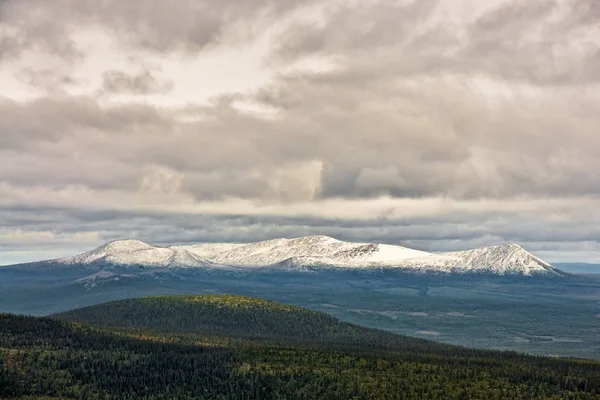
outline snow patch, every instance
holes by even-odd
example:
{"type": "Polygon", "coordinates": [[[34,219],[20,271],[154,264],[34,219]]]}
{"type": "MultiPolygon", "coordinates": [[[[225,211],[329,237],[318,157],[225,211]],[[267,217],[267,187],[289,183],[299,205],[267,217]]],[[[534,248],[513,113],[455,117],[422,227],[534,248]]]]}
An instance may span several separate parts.
{"type": "Polygon", "coordinates": [[[83,285],[87,288],[85,289],[90,289],[95,287],[101,284],[109,282],[115,282],[123,280],[135,279],[138,278],[134,275],[126,274],[118,274],[111,271],[106,271],[104,270],[97,273],[88,276],[83,278],[78,279],[73,283],[83,285]]]}

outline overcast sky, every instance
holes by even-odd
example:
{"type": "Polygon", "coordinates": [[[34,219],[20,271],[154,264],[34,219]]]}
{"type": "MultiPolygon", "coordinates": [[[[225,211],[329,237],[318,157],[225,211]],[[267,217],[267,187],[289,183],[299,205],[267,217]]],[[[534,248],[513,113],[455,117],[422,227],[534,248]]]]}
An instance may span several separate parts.
{"type": "Polygon", "coordinates": [[[156,245],[209,241],[242,241],[321,234],[348,240],[394,243],[431,251],[457,250],[513,241],[549,261],[600,261],[600,1],[594,0],[417,0],[413,1],[375,0],[140,0],[0,0],[0,265],[73,254],[118,238],[136,238],[156,245]]]}

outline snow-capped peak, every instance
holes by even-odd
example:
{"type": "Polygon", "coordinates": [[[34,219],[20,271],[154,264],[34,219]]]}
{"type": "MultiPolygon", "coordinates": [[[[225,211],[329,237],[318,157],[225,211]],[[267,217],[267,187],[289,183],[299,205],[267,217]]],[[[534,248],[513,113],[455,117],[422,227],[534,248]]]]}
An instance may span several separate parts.
{"type": "Polygon", "coordinates": [[[98,250],[102,249],[106,251],[135,251],[139,250],[152,248],[153,246],[139,240],[125,239],[115,240],[107,243],[97,248],[98,250]]]}
{"type": "Polygon", "coordinates": [[[295,238],[282,238],[250,243],[203,243],[185,246],[156,247],[137,240],[121,240],[108,243],[95,249],[77,256],[56,260],[56,262],[68,265],[78,265],[82,264],[163,267],[194,267],[225,268],[229,267],[262,270],[262,267],[300,270],[324,268],[337,268],[341,269],[356,268],[396,268],[415,271],[508,274],[530,275],[535,274],[554,274],[558,273],[551,265],[531,254],[517,244],[507,244],[463,251],[436,254],[394,245],[371,243],[357,243],[341,241],[327,236],[307,236],[295,238]]]}
{"type": "Polygon", "coordinates": [[[532,273],[545,271],[550,272],[554,272],[553,267],[548,263],[533,255],[517,244],[505,244],[500,245],[465,251],[458,253],[467,263],[476,267],[482,267],[497,268],[499,273],[500,271],[509,272],[513,272],[517,269],[527,275],[532,273]]]}
{"type": "Polygon", "coordinates": [[[407,260],[407,266],[427,265],[427,268],[447,272],[468,272],[479,273],[484,272],[498,274],[520,274],[524,275],[541,274],[557,274],[557,271],[548,263],[533,255],[517,244],[505,244],[463,251],[436,254],[431,257],[407,260]]]}
{"type": "Polygon", "coordinates": [[[211,263],[203,259],[192,252],[182,249],[152,246],[139,240],[117,240],[105,244],[97,248],[79,255],[56,260],[58,263],[70,265],[77,264],[103,264],[127,266],[170,267],[170,266],[185,267],[202,267],[211,266],[211,263]]]}

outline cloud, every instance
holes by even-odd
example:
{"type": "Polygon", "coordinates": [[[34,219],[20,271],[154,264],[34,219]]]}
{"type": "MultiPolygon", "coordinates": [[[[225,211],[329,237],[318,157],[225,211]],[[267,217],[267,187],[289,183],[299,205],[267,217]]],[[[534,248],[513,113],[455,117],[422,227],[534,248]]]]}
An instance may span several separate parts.
{"type": "Polygon", "coordinates": [[[167,92],[172,89],[172,82],[161,83],[150,71],[143,71],[136,74],[129,74],[125,72],[116,70],[110,70],[103,73],[103,85],[102,90],[107,93],[114,93],[145,94],[167,92]]]}
{"type": "MultiPolygon", "coordinates": [[[[36,234],[65,235],[62,244],[79,248],[77,232],[98,232],[97,241],[133,236],[156,243],[209,240],[247,240],[318,233],[349,239],[402,243],[429,250],[449,250],[516,240],[551,255],[595,251],[598,241],[600,186],[596,172],[599,168],[600,36],[595,2],[538,0],[527,2],[504,0],[477,3],[457,1],[287,1],[209,2],[180,0],[174,4],[154,0],[138,3],[61,0],[57,3],[9,1],[0,2],[0,83],[4,95],[0,101],[0,225],[36,234]]],[[[24,237],[4,249],[35,247],[24,237]]]]}
{"type": "Polygon", "coordinates": [[[74,241],[93,242],[98,240],[98,232],[77,232],[70,235],[57,235],[51,231],[24,231],[20,228],[14,229],[9,229],[3,228],[0,232],[0,238],[6,243],[14,242],[19,243],[31,241],[36,242],[52,242],[61,240],[64,241],[74,241]]]}
{"type": "Polygon", "coordinates": [[[174,3],[166,3],[160,0],[148,0],[138,4],[112,0],[98,2],[94,0],[60,0],[51,5],[43,0],[32,0],[26,4],[18,0],[7,0],[0,3],[0,16],[8,34],[4,44],[16,53],[32,45],[38,46],[49,52],[70,56],[77,54],[70,37],[74,29],[89,26],[98,26],[109,31],[122,39],[123,45],[157,52],[162,54],[166,52],[196,52],[224,40],[241,40],[245,35],[257,34],[259,29],[290,12],[312,2],[291,0],[249,0],[242,3],[235,1],[224,1],[217,3],[206,1],[179,0],[174,3]]]}
{"type": "Polygon", "coordinates": [[[147,171],[144,175],[141,184],[140,190],[144,193],[162,193],[169,194],[176,193],[180,190],[184,175],[179,173],[175,170],[170,168],[157,165],[148,166],[147,171]]]}

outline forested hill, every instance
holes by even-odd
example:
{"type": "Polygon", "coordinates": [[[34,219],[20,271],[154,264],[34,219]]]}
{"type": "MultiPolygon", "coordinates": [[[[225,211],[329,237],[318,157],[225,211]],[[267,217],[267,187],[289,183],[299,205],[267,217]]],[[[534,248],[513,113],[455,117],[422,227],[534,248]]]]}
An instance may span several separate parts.
{"type": "Polygon", "coordinates": [[[599,399],[600,395],[600,363],[592,361],[534,357],[511,353],[465,349],[406,337],[341,322],[325,314],[253,298],[234,296],[178,296],[119,301],[72,311],[48,319],[0,314],[0,398],[138,399],[333,399],[599,399]]]}
{"type": "Polygon", "coordinates": [[[172,332],[194,332],[251,338],[289,339],[316,342],[365,344],[387,346],[408,346],[417,349],[422,347],[444,349],[454,349],[453,347],[343,322],[325,313],[256,298],[231,295],[199,295],[195,296],[170,296],[150,297],[117,301],[82,308],[54,315],[54,318],[93,325],[144,328],[172,332]]]}
{"type": "Polygon", "coordinates": [[[86,307],[54,315],[53,318],[96,325],[152,328],[172,332],[199,332],[225,334],[237,336],[286,337],[298,339],[323,339],[330,336],[350,335],[354,328],[349,324],[340,322],[327,314],[256,298],[230,295],[199,295],[195,296],[169,296],[149,297],[117,301],[86,307]]]}

